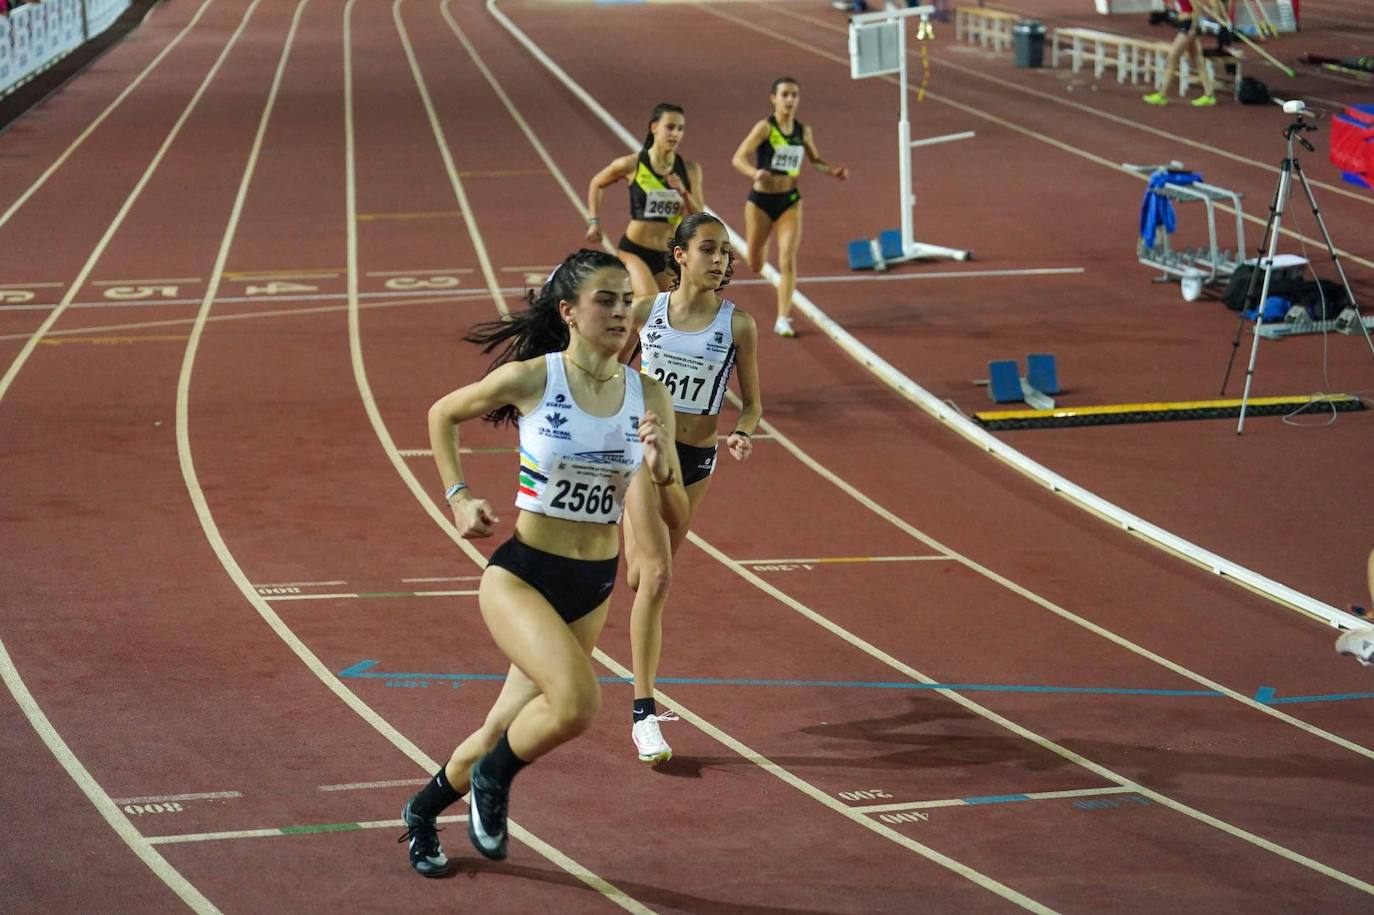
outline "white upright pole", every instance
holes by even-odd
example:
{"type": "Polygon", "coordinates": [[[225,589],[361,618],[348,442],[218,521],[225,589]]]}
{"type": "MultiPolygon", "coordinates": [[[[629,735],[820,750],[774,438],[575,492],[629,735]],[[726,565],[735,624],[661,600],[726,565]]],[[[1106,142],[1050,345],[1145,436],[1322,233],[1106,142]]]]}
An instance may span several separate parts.
{"type": "Polygon", "coordinates": [[[908,75],[905,18],[898,18],[896,22],[898,30],[900,111],[899,130],[899,159],[902,251],[904,256],[910,256],[915,247],[913,220],[914,194],[912,186],[910,127],[908,105],[908,75]]]}
{"type": "Polygon", "coordinates": [[[900,114],[898,127],[899,153],[899,190],[901,253],[898,257],[880,257],[878,240],[870,243],[880,270],[888,264],[929,257],[945,257],[966,261],[972,256],[970,251],[917,242],[914,237],[914,208],[916,201],[911,159],[913,147],[967,138],[975,135],[970,131],[912,142],[910,125],[906,20],[914,15],[925,19],[936,11],[933,4],[899,9],[893,8],[850,16],[851,77],[855,79],[877,76],[888,76],[895,71],[899,74],[900,114]],[[875,37],[869,46],[870,52],[876,44],[878,51],[872,60],[860,55],[861,39],[858,30],[880,25],[891,23],[896,26],[897,62],[890,64],[882,49],[887,36],[875,37]]]}

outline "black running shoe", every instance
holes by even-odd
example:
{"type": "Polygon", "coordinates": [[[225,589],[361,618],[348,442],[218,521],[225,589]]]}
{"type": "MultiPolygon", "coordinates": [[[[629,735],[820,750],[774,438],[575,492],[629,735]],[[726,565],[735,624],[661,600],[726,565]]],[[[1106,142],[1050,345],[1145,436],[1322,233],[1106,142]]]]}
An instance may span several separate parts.
{"type": "Polygon", "coordinates": [[[449,872],[450,864],[443,851],[437,834],[436,819],[421,817],[412,811],[413,797],[406,802],[401,816],[408,830],[398,839],[398,843],[409,842],[410,864],[417,873],[426,877],[443,877],[449,872]]]}
{"type": "Polygon", "coordinates": [[[491,860],[504,860],[507,856],[507,822],[508,786],[502,786],[495,780],[480,774],[475,764],[471,773],[471,784],[469,792],[470,810],[468,821],[468,834],[473,845],[482,855],[491,860]]]}

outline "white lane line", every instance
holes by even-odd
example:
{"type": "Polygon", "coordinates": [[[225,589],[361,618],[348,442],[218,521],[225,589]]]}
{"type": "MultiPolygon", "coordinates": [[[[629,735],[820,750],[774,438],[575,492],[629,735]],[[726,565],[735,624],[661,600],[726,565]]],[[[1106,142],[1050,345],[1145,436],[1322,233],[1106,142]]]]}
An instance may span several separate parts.
{"type": "MultiPolygon", "coordinates": [[[[1086,272],[1085,268],[1039,268],[1025,269],[950,271],[892,274],[879,274],[869,273],[845,275],[826,275],[796,278],[799,285],[810,284],[863,282],[902,282],[939,279],[961,279],[1006,277],[1081,275],[1086,272]]],[[[773,285],[768,279],[755,279],[731,280],[731,285],[773,285]]]]}
{"type": "Polygon", "coordinates": [[[60,282],[38,282],[36,283],[8,283],[0,284],[0,289],[25,289],[48,288],[61,288],[67,284],[60,282]]]}
{"type": "Polygon", "coordinates": [[[905,556],[866,556],[844,557],[764,559],[741,559],[735,561],[745,566],[783,564],[844,564],[878,562],[952,561],[956,558],[949,555],[909,555],[905,556]]]}
{"type": "MultiPolygon", "coordinates": [[[[100,332],[123,331],[189,325],[194,323],[195,318],[187,318],[122,324],[93,326],[51,331],[45,336],[44,341],[65,336],[83,335],[100,332]]],[[[212,323],[317,314],[347,312],[347,305],[310,307],[248,312],[210,317],[207,322],[212,323]]],[[[369,310],[400,307],[446,301],[441,298],[430,297],[422,299],[403,299],[365,304],[361,307],[369,310]]],[[[28,334],[0,335],[0,341],[27,338],[28,334]]]]}
{"type": "Polygon", "coordinates": [[[89,285],[96,286],[130,286],[164,284],[189,284],[202,282],[200,277],[185,278],[143,279],[131,279],[91,281],[89,285]]]}
{"type": "Polygon", "coordinates": [[[346,580],[333,580],[329,581],[292,582],[282,583],[274,583],[258,584],[254,586],[259,589],[268,588],[297,587],[335,586],[347,584],[346,580]]]}
{"type": "Polygon", "coordinates": [[[4,644],[0,640],[0,675],[31,725],[73,781],[105,820],[146,866],[156,874],[189,908],[198,913],[218,913],[218,909],[175,869],[152,847],[154,843],[140,834],[117,804],[113,801],[71,750],[40,708],[16,669],[4,644]]]}
{"type": "MultiPolygon", "coordinates": [[[[359,272],[351,13],[357,0],[347,0],[344,10],[345,188],[347,255],[348,325],[351,364],[362,404],[382,448],[414,497],[442,526],[446,520],[399,454],[380,414],[367,377],[362,352],[358,294],[359,272]]],[[[510,835],[622,908],[638,915],[651,915],[651,909],[511,819],[507,822],[510,835]]],[[[386,727],[397,746],[403,746],[426,773],[435,772],[439,765],[369,708],[320,663],[321,670],[337,685],[338,691],[386,727]]],[[[466,198],[460,194],[460,203],[473,235],[473,242],[486,275],[490,292],[499,309],[505,313],[505,305],[485,253],[485,248],[471,220],[466,198]]],[[[393,18],[418,88],[424,85],[400,12],[400,0],[393,4],[393,18]]],[[[457,192],[462,190],[427,93],[422,92],[436,140],[457,192]]],[[[459,546],[476,555],[483,566],[485,562],[480,553],[453,530],[451,536],[459,546]]]]}
{"type": "MultiPolygon", "coordinates": [[[[1278,175],[1280,169],[1267,162],[1255,160],[1188,137],[1177,131],[1171,132],[1157,128],[1083,104],[992,75],[979,69],[960,65],[944,56],[934,57],[937,65],[1018,92],[1048,101],[1111,122],[1119,127],[1141,131],[1172,143],[1176,143],[1278,175]]],[[[847,29],[783,7],[771,8],[767,12],[781,12],[785,15],[832,32],[847,34],[847,29]]],[[[1374,200],[1339,186],[1309,178],[1310,184],[1373,205],[1374,200]]],[[[951,101],[926,91],[926,96],[947,103],[951,101]]],[[[919,60],[920,52],[908,50],[908,58],[919,60]]],[[[777,33],[772,33],[779,38],[785,38],[777,33]]]]}
{"type": "MultiPolygon", "coordinates": [[[[408,304],[421,304],[432,301],[441,303],[453,300],[480,299],[489,294],[480,290],[451,289],[428,292],[417,290],[383,291],[360,293],[360,299],[409,299],[408,304]]],[[[347,300],[347,293],[309,293],[305,294],[269,294],[249,296],[218,296],[214,304],[266,304],[278,302],[347,300]]],[[[70,303],[69,307],[75,309],[118,309],[163,306],[198,305],[202,299],[149,299],[123,301],[101,300],[70,303]]],[[[53,303],[30,305],[4,305],[3,310],[7,312],[46,310],[59,307],[53,303]]],[[[502,287],[501,292],[508,295],[520,295],[528,287],[502,287]]],[[[371,303],[368,308],[383,307],[388,303],[371,303]]]]}
{"type": "Polygon", "coordinates": [[[388,592],[328,593],[289,595],[264,595],[263,599],[270,602],[314,600],[356,599],[377,599],[411,597],[431,597],[476,596],[479,592],[475,590],[436,590],[434,591],[388,592]]]}
{"type": "Polygon", "coordinates": [[[436,269],[426,269],[402,271],[366,271],[365,276],[380,276],[384,277],[405,276],[438,275],[465,274],[476,272],[471,268],[440,268],[436,269]]]}
{"type": "MultiPolygon", "coordinates": [[[[869,814],[959,806],[980,806],[988,799],[976,798],[957,798],[951,799],[872,805],[852,808],[857,812],[869,814]]],[[[1029,800],[1067,799],[1103,796],[1118,794],[1136,793],[1136,788],[1128,786],[1111,786],[1086,789],[1040,792],[1018,793],[1008,796],[1029,800]]]]}
{"type": "Polygon", "coordinates": [[[72,142],[65,150],[0,217],[0,228],[4,227],[12,217],[46,182],[89,137],[126,99],[198,23],[214,0],[204,0],[191,19],[183,28],[144,68],[130,83],[72,142]]]}
{"type": "MultiPolygon", "coordinates": [[[[1137,784],[1023,727],[956,692],[945,689],[936,691],[995,723],[1120,785],[1129,785],[1159,803],[1263,849],[1373,895],[1374,887],[1338,870],[1137,784]]],[[[689,532],[688,539],[743,577],[799,613],[878,660],[928,685],[937,682],[798,602],[705,542],[699,535],[689,532]]],[[[960,557],[964,563],[1042,606],[1144,656],[1261,711],[1274,715],[1273,709],[1211,681],[1067,611],[965,557],[960,557]]],[[[637,140],[558,66],[496,7],[496,0],[487,0],[487,8],[519,42],[627,144],[634,148],[637,140]]],[[[876,512],[904,529],[930,547],[948,555],[959,555],[900,519],[816,462],[765,420],[760,426],[775,436],[789,451],[876,512]]],[[[1363,755],[1374,756],[1370,750],[1278,712],[1279,719],[1363,755]]],[[[744,241],[731,229],[732,238],[738,246],[744,241]]],[[[814,310],[814,305],[799,295],[814,310]]]]}
{"type": "Polygon", "coordinates": [[[395,0],[392,8],[394,21],[401,38],[405,55],[408,61],[434,136],[437,148],[448,175],[453,192],[462,214],[483,275],[490,293],[503,315],[509,314],[499,282],[481,234],[473,220],[471,207],[428,89],[400,14],[402,0],[395,0]]]}
{"type": "Polygon", "coordinates": [[[430,583],[450,581],[475,581],[480,580],[481,575],[471,575],[467,576],[446,576],[432,577],[410,578],[402,578],[401,580],[406,583],[430,583]]]}
{"type": "MultiPolygon", "coordinates": [[[[518,452],[519,448],[503,447],[459,447],[459,454],[513,454],[518,452]]],[[[432,449],[399,449],[397,453],[403,457],[412,458],[433,457],[432,449]]]]}
{"type": "Polygon", "coordinates": [[[425,778],[410,778],[404,779],[317,786],[317,790],[325,792],[334,792],[360,790],[383,789],[417,786],[426,784],[429,780],[425,778]]]}
{"type": "Polygon", "coordinates": [[[208,792],[116,799],[112,802],[118,805],[176,802],[200,800],[232,799],[242,797],[241,793],[237,791],[222,791],[220,792],[208,792]]]}
{"type": "MultiPolygon", "coordinates": [[[[312,826],[265,828],[206,833],[184,834],[151,837],[148,841],[153,845],[178,844],[239,839],[310,835],[325,835],[334,833],[386,828],[405,829],[404,821],[397,820],[367,821],[353,823],[323,824],[312,826]]],[[[437,817],[436,822],[446,824],[467,822],[467,815],[447,815],[437,817]]]]}

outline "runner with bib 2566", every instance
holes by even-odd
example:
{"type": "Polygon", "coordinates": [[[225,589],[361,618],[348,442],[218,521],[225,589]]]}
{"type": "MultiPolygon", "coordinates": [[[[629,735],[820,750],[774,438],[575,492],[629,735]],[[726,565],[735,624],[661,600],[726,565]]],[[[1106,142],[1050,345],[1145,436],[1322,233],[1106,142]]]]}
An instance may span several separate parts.
{"type": "MultiPolygon", "coordinates": [[[[483,724],[459,744],[443,767],[403,807],[411,868],[424,877],[444,876],[451,868],[437,835],[437,817],[466,791],[469,795],[468,834],[479,854],[496,861],[507,857],[507,808],[512,780],[521,769],[587,730],[600,706],[600,686],[589,658],[605,621],[617,573],[619,546],[617,528],[626,489],[642,485],[668,522],[681,522],[687,509],[674,443],[672,401],[663,385],[632,372],[618,360],[631,333],[631,295],[625,266],[607,253],[583,249],[563,261],[523,312],[477,326],[467,339],[499,354],[486,376],[437,400],[427,414],[431,445],[458,533],[465,538],[490,538],[498,521],[489,502],[474,495],[459,464],[458,424],[482,418],[498,426],[511,421],[520,429],[515,534],[492,553],[481,579],[477,603],[484,623],[511,664],[504,685],[483,724]]],[[[423,638],[443,637],[443,628],[423,638]]]]}
{"type": "MultiPolygon", "coordinates": [[[[632,483],[627,497],[624,530],[629,583],[636,592],[631,614],[634,697],[632,736],[640,761],[653,764],[670,759],[672,750],[661,734],[659,722],[674,717],[659,712],[653,695],[662,644],[662,616],[671,581],[672,557],[685,539],[693,517],[704,500],[716,462],[719,416],[732,372],[737,369],[742,411],[726,445],[737,462],[748,458],[752,449],[751,437],[761,419],[762,411],[756,355],[757,329],[753,318],[716,294],[729,278],[732,251],[727,231],[718,219],[703,212],[684,217],[669,246],[669,269],[678,276],[672,291],[635,299],[631,324],[638,329],[642,372],[665,385],[672,399],[676,447],[688,499],[688,511],[680,519],[665,517],[657,508],[658,496],[642,476],[632,483]]],[[[621,355],[626,359],[633,358],[633,342],[621,355]]]]}

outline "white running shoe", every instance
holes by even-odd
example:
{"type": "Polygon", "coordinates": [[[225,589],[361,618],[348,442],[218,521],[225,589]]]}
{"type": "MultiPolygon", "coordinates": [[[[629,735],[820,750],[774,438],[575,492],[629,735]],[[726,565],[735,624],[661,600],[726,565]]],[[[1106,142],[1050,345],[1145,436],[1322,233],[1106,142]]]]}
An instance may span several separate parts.
{"type": "Polygon", "coordinates": [[[1336,650],[1341,655],[1354,657],[1362,665],[1366,667],[1374,666],[1374,628],[1361,628],[1347,631],[1340,636],[1336,643],[1336,650]]]}
{"type": "Polygon", "coordinates": [[[778,336],[791,338],[797,336],[793,328],[788,317],[780,316],[776,319],[773,331],[778,336]]]}
{"type": "Polygon", "coordinates": [[[678,721],[679,717],[669,712],[659,715],[650,715],[632,725],[632,736],[640,761],[650,764],[655,764],[669,760],[673,754],[671,748],[662,736],[659,725],[659,721],[678,721]]]}

